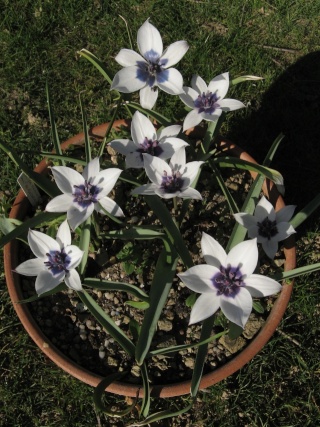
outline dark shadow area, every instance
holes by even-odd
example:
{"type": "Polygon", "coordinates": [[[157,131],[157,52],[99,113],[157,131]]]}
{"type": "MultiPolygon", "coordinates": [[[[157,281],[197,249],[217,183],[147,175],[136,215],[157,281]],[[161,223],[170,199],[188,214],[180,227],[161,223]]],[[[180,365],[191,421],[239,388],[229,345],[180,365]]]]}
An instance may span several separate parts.
{"type": "Polygon", "coordinates": [[[228,137],[234,141],[254,156],[258,162],[262,162],[275,138],[282,132],[285,136],[278,150],[271,166],[283,173],[286,192],[285,197],[286,204],[297,204],[296,212],[306,205],[320,190],[320,51],[308,54],[286,69],[265,94],[262,99],[260,108],[237,126],[228,137]]]}

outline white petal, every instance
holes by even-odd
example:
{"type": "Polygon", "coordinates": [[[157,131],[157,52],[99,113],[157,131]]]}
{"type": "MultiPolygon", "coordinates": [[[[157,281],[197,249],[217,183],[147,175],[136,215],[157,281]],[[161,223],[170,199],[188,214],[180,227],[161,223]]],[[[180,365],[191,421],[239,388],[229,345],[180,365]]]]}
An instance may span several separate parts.
{"type": "Polygon", "coordinates": [[[46,206],[45,210],[49,212],[67,212],[70,207],[72,206],[74,197],[70,194],[63,194],[56,197],[49,202],[46,206]]]}
{"type": "Polygon", "coordinates": [[[55,180],[58,187],[63,193],[67,193],[72,194],[74,189],[74,185],[84,185],[84,179],[82,175],[75,170],[71,168],[63,166],[57,166],[51,168],[55,180]]]}
{"type": "MultiPolygon", "coordinates": [[[[235,218],[237,222],[246,228],[253,227],[257,225],[257,221],[255,217],[253,215],[246,213],[236,213],[238,214],[234,214],[234,218],[235,218]]],[[[252,237],[251,235],[250,237],[252,237]]],[[[255,235],[254,237],[256,237],[255,235]]]]}
{"type": "Polygon", "coordinates": [[[159,186],[162,184],[162,178],[164,174],[164,170],[171,177],[172,173],[171,169],[167,163],[163,160],[148,154],[143,154],[144,161],[144,165],[146,172],[148,176],[151,181],[159,186]]]}
{"type": "Polygon", "coordinates": [[[160,63],[164,68],[168,68],[178,63],[182,58],[185,54],[189,48],[188,42],[184,41],[177,41],[168,46],[163,53],[161,57],[160,63]]]}
{"type": "Polygon", "coordinates": [[[281,222],[277,224],[277,228],[278,232],[274,237],[275,240],[280,241],[284,240],[292,234],[296,233],[295,229],[293,227],[290,223],[286,222],[281,222]]]}
{"type": "Polygon", "coordinates": [[[132,138],[137,147],[140,148],[140,144],[142,144],[146,138],[153,141],[156,140],[157,135],[154,127],[149,119],[144,115],[138,111],[136,111],[133,116],[131,126],[131,132],[132,138]]]}
{"type": "Polygon", "coordinates": [[[131,153],[137,149],[136,145],[133,141],[126,139],[117,139],[119,140],[114,140],[109,143],[108,145],[109,145],[115,150],[123,155],[127,156],[130,152],[131,153]]]}
{"type": "Polygon", "coordinates": [[[163,142],[159,145],[163,151],[158,157],[162,159],[167,159],[171,158],[174,154],[175,152],[184,147],[188,146],[188,143],[178,138],[169,138],[164,142],[163,142]]]}
{"type": "Polygon", "coordinates": [[[76,268],[80,263],[82,259],[84,252],[76,246],[75,245],[71,245],[65,248],[65,252],[67,253],[70,258],[70,262],[69,266],[68,266],[70,270],[76,268]]]}
{"type": "Polygon", "coordinates": [[[56,239],[59,244],[61,248],[68,246],[71,244],[71,234],[69,226],[67,220],[64,220],[59,227],[57,232],[56,239]]]}
{"type": "Polygon", "coordinates": [[[97,196],[98,201],[99,200],[111,192],[111,191],[114,187],[119,177],[122,172],[122,170],[117,168],[110,168],[102,171],[96,176],[92,182],[93,185],[97,186],[101,189],[97,196]]]}
{"type": "Polygon", "coordinates": [[[201,247],[202,253],[206,263],[219,269],[221,265],[226,267],[227,261],[227,255],[225,251],[221,245],[212,237],[206,233],[202,232],[201,247]]]}
{"type": "Polygon", "coordinates": [[[144,57],[146,57],[146,53],[153,51],[160,57],[163,51],[163,45],[161,36],[159,32],[153,25],[149,23],[149,18],[139,29],[137,35],[137,42],[139,50],[144,57]]]}
{"type": "Polygon", "coordinates": [[[242,287],[237,295],[233,297],[227,297],[221,294],[220,301],[220,305],[221,309],[227,318],[232,322],[243,328],[247,321],[252,310],[252,298],[248,290],[242,287]]]}
{"type": "Polygon", "coordinates": [[[260,242],[263,241],[264,238],[261,237],[259,233],[259,229],[258,225],[253,225],[248,227],[248,236],[250,239],[255,238],[257,238],[258,243],[262,243],[260,242]]]}
{"type": "Polygon", "coordinates": [[[181,174],[182,174],[185,172],[186,156],[185,148],[183,147],[182,147],[174,153],[169,163],[170,170],[171,169],[177,171],[178,169],[181,174]]]}
{"type": "Polygon", "coordinates": [[[86,209],[82,210],[77,209],[73,206],[68,210],[67,214],[67,218],[70,226],[72,230],[74,230],[88,218],[92,213],[94,209],[94,205],[92,202],[86,209]]]}
{"type": "Polygon", "coordinates": [[[140,90],[140,103],[143,108],[148,109],[152,109],[154,106],[156,102],[158,95],[158,89],[155,87],[151,87],[147,85],[140,90]]]}
{"type": "Polygon", "coordinates": [[[155,184],[146,184],[135,188],[131,193],[133,195],[153,195],[157,194],[154,192],[160,187],[155,184]]]}
{"type": "Polygon", "coordinates": [[[121,66],[126,67],[137,65],[138,62],[143,62],[147,63],[143,57],[138,53],[132,50],[128,49],[121,49],[120,51],[115,58],[115,59],[121,66]]]}
{"type": "Polygon", "coordinates": [[[145,81],[141,80],[137,77],[139,69],[137,66],[131,66],[122,69],[116,73],[114,77],[112,82],[111,89],[115,89],[121,92],[125,93],[129,93],[137,91],[144,87],[147,83],[145,81]]]}
{"type": "Polygon", "coordinates": [[[126,156],[126,168],[143,168],[144,166],[143,158],[141,153],[137,151],[134,151],[126,156]]]}
{"type": "Polygon", "coordinates": [[[183,89],[184,92],[181,94],[179,96],[182,102],[184,102],[188,107],[193,109],[195,108],[194,101],[198,98],[199,94],[198,92],[197,92],[192,88],[184,86],[183,89]]]}
{"type": "Polygon", "coordinates": [[[276,240],[271,240],[273,239],[268,240],[267,238],[261,238],[261,243],[264,250],[267,255],[270,259],[274,259],[275,256],[278,250],[278,241],[276,240]]]}
{"type": "Polygon", "coordinates": [[[171,137],[176,137],[179,133],[182,127],[179,125],[172,125],[167,127],[166,127],[157,132],[157,139],[159,142],[164,139],[171,137]]]}
{"type": "Polygon", "coordinates": [[[257,221],[258,222],[262,222],[267,217],[272,221],[274,221],[276,217],[275,211],[273,205],[264,197],[266,196],[262,196],[262,197],[257,205],[255,209],[254,216],[256,217],[257,221]]]}
{"type": "Polygon", "coordinates": [[[122,210],[118,204],[114,201],[108,197],[103,197],[105,198],[100,199],[96,207],[95,208],[97,211],[102,213],[100,209],[99,208],[99,203],[103,208],[103,209],[110,213],[112,215],[118,217],[123,217],[125,216],[122,210]]]}
{"type": "Polygon", "coordinates": [[[71,289],[78,291],[82,291],[82,286],[79,274],[78,273],[76,270],[72,269],[66,274],[65,278],[65,282],[67,286],[71,289]]]}
{"type": "Polygon", "coordinates": [[[208,87],[205,81],[198,75],[193,75],[192,77],[191,84],[192,88],[198,93],[197,95],[207,94],[208,90],[208,87]]]}
{"type": "Polygon", "coordinates": [[[246,107],[245,106],[242,102],[234,99],[223,99],[218,101],[219,107],[224,111],[233,111],[239,109],[246,107]]]}
{"type": "Polygon", "coordinates": [[[36,276],[43,270],[47,270],[47,269],[44,263],[44,258],[33,258],[35,259],[28,260],[22,263],[18,266],[16,267],[14,271],[20,274],[22,274],[28,276],[36,276]]]}
{"type": "Polygon", "coordinates": [[[253,239],[251,240],[243,241],[232,248],[227,257],[227,265],[231,265],[233,268],[240,266],[241,274],[247,276],[251,275],[254,271],[257,265],[258,260],[258,256],[257,239],[253,239]]]}
{"type": "Polygon", "coordinates": [[[276,219],[277,223],[284,222],[288,222],[292,218],[294,211],[296,207],[295,205],[288,205],[276,212],[276,219]]]}
{"type": "Polygon", "coordinates": [[[250,293],[254,297],[262,297],[272,295],[277,293],[281,291],[281,285],[276,281],[270,278],[261,275],[253,274],[245,280],[246,288],[250,293]]]}
{"type": "Polygon", "coordinates": [[[45,234],[35,230],[29,230],[28,235],[28,242],[31,249],[34,254],[39,258],[45,258],[47,253],[51,251],[51,250],[60,251],[60,246],[58,242],[49,236],[45,234]]]}
{"type": "Polygon", "coordinates": [[[208,86],[208,90],[213,93],[216,93],[219,98],[219,99],[223,99],[227,93],[229,86],[229,73],[224,73],[217,76],[213,79],[210,82],[208,86]]]}
{"type": "Polygon", "coordinates": [[[222,110],[219,108],[218,108],[212,113],[207,113],[204,111],[201,113],[202,119],[213,122],[218,120],[222,113],[222,110]]]}
{"type": "Polygon", "coordinates": [[[183,124],[183,131],[185,131],[198,125],[202,120],[202,115],[198,112],[198,108],[194,110],[190,111],[185,118],[183,124]]]}
{"type": "Polygon", "coordinates": [[[180,72],[174,68],[171,68],[164,71],[167,73],[165,80],[161,78],[161,73],[158,73],[156,77],[156,83],[160,89],[161,89],[165,92],[172,95],[178,95],[183,93],[184,92],[183,87],[183,80],[182,76],[180,72]]]}
{"type": "Polygon", "coordinates": [[[201,166],[204,162],[202,161],[194,161],[186,164],[185,170],[183,174],[184,183],[183,184],[183,189],[185,186],[185,182],[189,181],[189,185],[191,185],[193,183],[199,172],[199,170],[201,166]]]}
{"type": "Polygon", "coordinates": [[[35,284],[35,288],[38,295],[40,295],[46,292],[50,291],[55,288],[58,284],[62,282],[65,276],[65,272],[63,271],[58,275],[53,276],[51,272],[48,270],[43,270],[45,271],[41,271],[37,277],[35,284]]]}
{"type": "Polygon", "coordinates": [[[95,157],[97,158],[91,160],[85,167],[82,175],[84,179],[88,181],[90,177],[91,179],[94,178],[100,171],[100,166],[99,157],[95,157]]]}
{"type": "Polygon", "coordinates": [[[215,313],[219,309],[220,305],[220,297],[214,294],[206,294],[199,295],[199,297],[192,308],[189,325],[199,322],[209,317],[215,313]]]}
{"type": "Polygon", "coordinates": [[[199,293],[209,293],[213,292],[214,294],[218,293],[212,282],[212,278],[217,274],[220,273],[220,270],[214,266],[204,264],[202,265],[197,265],[190,268],[186,271],[177,275],[187,287],[193,291],[199,293]]]}
{"type": "Polygon", "coordinates": [[[189,198],[197,200],[202,200],[202,197],[200,193],[196,189],[189,187],[188,188],[182,189],[178,195],[178,197],[185,198],[189,198]]]}

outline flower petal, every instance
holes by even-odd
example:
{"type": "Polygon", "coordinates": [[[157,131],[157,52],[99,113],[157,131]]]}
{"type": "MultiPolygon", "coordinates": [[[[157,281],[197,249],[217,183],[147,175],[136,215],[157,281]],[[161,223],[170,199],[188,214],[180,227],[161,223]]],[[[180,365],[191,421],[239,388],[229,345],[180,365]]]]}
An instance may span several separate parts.
{"type": "Polygon", "coordinates": [[[227,318],[232,322],[243,328],[247,321],[252,310],[252,298],[249,292],[246,288],[241,288],[239,292],[233,297],[226,297],[225,295],[221,295],[220,300],[220,305],[221,309],[227,318]]]}
{"type": "Polygon", "coordinates": [[[143,108],[148,109],[152,109],[154,106],[156,102],[158,95],[158,89],[155,87],[151,87],[147,85],[140,90],[140,103],[143,108]]]}
{"type": "Polygon", "coordinates": [[[208,233],[202,232],[201,247],[202,253],[206,263],[219,269],[221,265],[226,267],[227,261],[227,255],[223,247],[214,238],[207,234],[208,233]]]}
{"type": "Polygon", "coordinates": [[[133,66],[137,66],[138,63],[147,63],[143,57],[138,53],[130,49],[121,49],[120,51],[115,58],[115,59],[121,66],[126,67],[133,66]]]}
{"type": "MultiPolygon", "coordinates": [[[[194,161],[186,164],[186,166],[185,170],[183,174],[183,178],[184,180],[188,179],[190,183],[189,185],[191,185],[194,181],[198,174],[201,166],[204,162],[202,161],[194,161]]],[[[184,189],[185,185],[185,183],[183,186],[184,189]]]]}
{"type": "Polygon", "coordinates": [[[144,162],[144,166],[147,174],[150,180],[158,186],[159,186],[159,188],[162,183],[162,178],[165,172],[170,176],[172,173],[171,169],[167,163],[163,160],[151,155],[147,154],[143,154],[144,162]]]}
{"type": "Polygon", "coordinates": [[[74,185],[84,185],[84,179],[82,175],[75,170],[71,168],[63,166],[55,166],[51,168],[55,180],[58,187],[63,193],[67,193],[72,194],[74,189],[74,185]]]}
{"type": "Polygon", "coordinates": [[[164,68],[168,68],[178,63],[182,58],[185,54],[189,48],[188,42],[184,41],[176,41],[167,47],[163,53],[161,57],[160,63],[164,68]]]}
{"type": "Polygon", "coordinates": [[[162,73],[158,73],[156,76],[156,83],[160,89],[161,89],[165,92],[172,95],[178,95],[183,93],[184,92],[183,87],[183,80],[182,76],[180,72],[174,68],[170,68],[170,69],[165,70],[165,76],[164,80],[162,77],[162,73]]]}
{"type": "Polygon", "coordinates": [[[95,208],[98,212],[103,213],[105,213],[100,209],[99,208],[99,204],[101,205],[104,210],[108,212],[112,215],[118,217],[123,217],[125,216],[122,210],[118,204],[114,201],[108,197],[103,197],[105,198],[100,199],[96,207],[95,208]]]}
{"type": "Polygon", "coordinates": [[[92,159],[85,167],[82,174],[83,178],[87,181],[91,178],[91,179],[95,177],[100,171],[100,166],[99,157],[95,157],[97,158],[92,159]]]}
{"type": "Polygon", "coordinates": [[[192,309],[190,317],[189,325],[199,322],[209,317],[215,313],[219,309],[220,305],[220,297],[214,294],[210,294],[206,293],[199,296],[192,309]]]}
{"type": "Polygon", "coordinates": [[[122,69],[116,73],[114,77],[111,85],[111,89],[115,89],[121,92],[125,93],[129,93],[137,91],[144,87],[146,85],[146,81],[142,80],[138,78],[139,72],[140,69],[136,66],[131,66],[122,69]]]}
{"type": "Polygon", "coordinates": [[[273,205],[267,200],[265,196],[262,196],[255,209],[254,216],[256,217],[257,221],[257,222],[261,222],[267,217],[271,220],[269,221],[274,221],[276,217],[275,211],[273,205]]]}
{"type": "Polygon", "coordinates": [[[28,233],[28,242],[31,249],[35,256],[39,258],[45,258],[47,253],[53,250],[60,251],[60,247],[58,242],[49,236],[45,234],[35,230],[30,229],[28,233]]]}
{"type": "Polygon", "coordinates": [[[36,276],[41,272],[39,271],[45,270],[47,269],[44,263],[44,259],[39,258],[35,258],[26,261],[17,266],[14,271],[20,274],[22,274],[26,276],[36,276]]]}
{"type": "Polygon", "coordinates": [[[176,152],[180,149],[185,147],[189,145],[189,144],[182,140],[178,138],[169,138],[164,141],[159,145],[163,151],[162,151],[161,155],[156,156],[162,159],[167,159],[171,158],[174,154],[176,152]]]}
{"type": "Polygon", "coordinates": [[[257,225],[257,221],[255,217],[253,215],[246,213],[244,213],[240,212],[242,213],[237,213],[233,215],[237,222],[243,226],[244,227],[248,229],[249,227],[253,227],[257,225]]]}
{"type": "Polygon", "coordinates": [[[131,193],[133,195],[153,195],[157,194],[156,191],[160,187],[155,184],[151,183],[153,184],[146,184],[135,188],[131,193]]]}
{"type": "Polygon", "coordinates": [[[190,111],[185,118],[183,124],[183,131],[185,131],[198,125],[202,120],[203,119],[201,114],[198,111],[198,109],[193,109],[195,110],[190,111]]]}
{"type": "Polygon", "coordinates": [[[183,102],[190,108],[194,109],[195,107],[194,103],[197,98],[198,98],[199,94],[198,92],[197,92],[192,88],[184,86],[183,89],[184,92],[181,94],[179,96],[182,102],[183,102]]]}
{"type": "Polygon", "coordinates": [[[295,205],[288,205],[276,212],[276,219],[277,223],[284,222],[288,222],[292,218],[294,211],[296,207],[295,205]]]}
{"type": "Polygon", "coordinates": [[[67,220],[64,220],[59,227],[57,232],[56,239],[59,244],[61,249],[64,247],[69,246],[71,243],[71,234],[69,226],[67,220]]]}
{"type": "Polygon", "coordinates": [[[108,145],[109,145],[115,150],[123,155],[127,156],[128,154],[133,152],[136,151],[137,147],[135,143],[133,141],[126,139],[117,139],[119,140],[114,140],[109,143],[108,145]]]}
{"type": "Polygon", "coordinates": [[[245,280],[246,288],[250,293],[254,297],[262,297],[272,295],[277,293],[281,291],[282,287],[277,281],[268,277],[256,274],[253,274],[245,280]]]}
{"type": "Polygon", "coordinates": [[[54,275],[48,270],[42,270],[37,277],[35,284],[35,288],[38,295],[40,295],[46,292],[50,291],[55,288],[58,284],[62,282],[65,276],[65,272],[63,271],[58,275],[54,275]]]}
{"type": "Polygon", "coordinates": [[[91,183],[96,186],[100,188],[100,191],[97,196],[97,200],[99,200],[111,192],[111,191],[114,187],[119,177],[122,172],[122,170],[117,168],[110,168],[102,171],[97,175],[96,176],[91,183]]]}
{"type": "Polygon", "coordinates": [[[169,163],[170,170],[171,169],[175,171],[178,171],[178,169],[181,174],[184,174],[185,170],[186,158],[186,154],[184,146],[174,153],[169,163]]]}
{"type": "Polygon", "coordinates": [[[204,110],[201,114],[203,120],[209,121],[213,122],[218,120],[222,113],[222,110],[219,108],[218,108],[212,113],[208,113],[205,111],[204,110]]]}
{"type": "MultiPolygon", "coordinates": [[[[270,240],[266,238],[261,238],[261,243],[264,250],[267,255],[270,259],[274,259],[275,256],[278,250],[278,241],[276,240],[270,239],[270,240]]],[[[259,238],[258,241],[260,240],[259,238]]]]}
{"type": "Polygon", "coordinates": [[[65,278],[65,282],[67,286],[71,289],[78,291],[82,291],[82,286],[79,274],[78,273],[76,270],[72,269],[66,274],[65,278]]]}
{"type": "Polygon", "coordinates": [[[247,276],[251,275],[254,271],[257,265],[258,260],[258,256],[257,239],[253,239],[251,240],[243,241],[232,248],[227,257],[227,265],[231,265],[232,267],[236,267],[240,266],[242,275],[246,275],[247,276]]]}
{"type": "Polygon", "coordinates": [[[183,283],[190,289],[195,292],[200,293],[212,293],[217,294],[217,289],[213,286],[212,279],[216,274],[220,273],[220,270],[214,266],[203,264],[201,265],[197,265],[190,268],[186,271],[177,275],[183,283]]]}
{"type": "Polygon", "coordinates": [[[284,240],[292,234],[296,233],[295,229],[293,227],[290,223],[286,222],[281,222],[277,224],[277,228],[278,232],[274,237],[276,241],[280,241],[284,240]]]}
{"type": "Polygon", "coordinates": [[[197,95],[207,94],[208,90],[208,87],[205,81],[198,75],[193,75],[192,77],[191,84],[192,88],[197,92],[197,95]]]}
{"type": "Polygon", "coordinates": [[[131,135],[134,142],[139,149],[141,144],[143,144],[145,138],[152,141],[156,140],[157,137],[155,128],[149,119],[144,115],[138,111],[136,111],[133,116],[131,126],[131,135]]]}
{"type": "Polygon", "coordinates": [[[67,212],[70,207],[72,206],[74,197],[70,194],[64,194],[57,196],[54,198],[46,205],[45,210],[49,212],[67,212]]]}
{"type": "Polygon", "coordinates": [[[82,259],[84,253],[81,249],[74,245],[71,245],[65,248],[65,252],[67,253],[70,258],[69,270],[71,270],[77,267],[80,263],[82,259]]]}
{"type": "Polygon", "coordinates": [[[162,55],[163,49],[163,45],[161,36],[157,28],[150,24],[149,19],[139,28],[137,35],[137,42],[139,50],[143,56],[149,60],[150,52],[154,52],[154,55],[158,55],[158,59],[162,55]]]}
{"type": "Polygon", "coordinates": [[[213,93],[216,93],[219,99],[220,100],[224,98],[227,93],[229,86],[229,73],[224,73],[217,76],[213,79],[210,82],[208,86],[208,90],[213,93]]]}
{"type": "Polygon", "coordinates": [[[157,133],[157,140],[160,142],[165,139],[167,138],[176,137],[179,133],[182,127],[179,125],[173,125],[160,129],[157,133]]]}
{"type": "Polygon", "coordinates": [[[224,111],[233,111],[239,109],[246,107],[245,106],[242,102],[234,99],[222,99],[218,101],[219,107],[224,111]]]}
{"type": "Polygon", "coordinates": [[[74,230],[88,218],[92,213],[94,209],[94,205],[92,202],[86,209],[80,210],[76,208],[73,206],[68,210],[67,214],[67,218],[70,226],[72,230],[74,230]]]}
{"type": "Polygon", "coordinates": [[[201,196],[200,192],[193,188],[189,187],[188,188],[182,189],[178,195],[178,197],[185,198],[189,198],[197,200],[202,200],[202,196],[201,196]]]}

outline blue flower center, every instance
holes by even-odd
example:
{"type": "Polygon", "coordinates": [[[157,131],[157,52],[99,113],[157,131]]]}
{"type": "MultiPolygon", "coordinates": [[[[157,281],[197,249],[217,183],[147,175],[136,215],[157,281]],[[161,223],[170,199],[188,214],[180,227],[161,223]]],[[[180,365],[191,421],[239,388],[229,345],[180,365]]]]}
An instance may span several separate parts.
{"type": "Polygon", "coordinates": [[[257,222],[258,227],[258,231],[259,235],[270,240],[277,234],[278,234],[277,224],[276,220],[272,221],[267,217],[261,222],[257,222]]]}
{"type": "Polygon", "coordinates": [[[218,273],[211,279],[214,287],[217,289],[217,295],[223,295],[227,297],[235,297],[238,293],[241,287],[244,287],[245,285],[243,276],[240,270],[240,266],[236,267],[236,268],[229,266],[226,268],[220,265],[220,272],[218,273]]]}
{"type": "Polygon", "coordinates": [[[63,248],[61,251],[55,251],[53,250],[46,254],[48,258],[48,260],[44,262],[44,263],[51,272],[53,275],[57,275],[61,273],[63,271],[68,272],[68,268],[70,264],[71,260],[71,259],[68,255],[63,248]]]}
{"type": "Polygon", "coordinates": [[[169,193],[174,193],[181,190],[181,189],[183,185],[183,180],[181,177],[181,173],[179,172],[173,172],[172,170],[172,175],[168,176],[167,172],[165,170],[164,173],[162,177],[161,188],[164,192],[169,193]]]}
{"type": "Polygon", "coordinates": [[[92,203],[96,203],[97,201],[97,197],[99,193],[101,190],[100,188],[96,186],[91,184],[89,179],[89,181],[85,181],[84,185],[74,185],[74,190],[73,194],[74,198],[73,200],[74,202],[79,204],[82,208],[86,208],[92,203]]]}
{"type": "Polygon", "coordinates": [[[205,95],[204,91],[201,96],[200,94],[197,99],[194,102],[194,104],[195,108],[199,109],[199,113],[205,112],[211,114],[220,106],[217,102],[219,98],[216,93],[208,92],[205,95]]]}
{"type": "Polygon", "coordinates": [[[137,74],[137,78],[142,81],[147,83],[150,87],[154,88],[156,80],[161,83],[168,81],[169,75],[169,71],[163,68],[169,60],[161,58],[158,53],[152,49],[145,53],[144,57],[147,62],[141,61],[137,61],[137,67],[138,65],[137,74]]]}
{"type": "Polygon", "coordinates": [[[140,148],[136,150],[140,153],[141,159],[142,160],[143,159],[142,155],[143,153],[147,153],[153,156],[155,156],[157,157],[161,155],[162,152],[163,154],[163,149],[159,146],[159,142],[156,140],[152,140],[145,137],[143,143],[139,144],[141,148],[140,148]]]}

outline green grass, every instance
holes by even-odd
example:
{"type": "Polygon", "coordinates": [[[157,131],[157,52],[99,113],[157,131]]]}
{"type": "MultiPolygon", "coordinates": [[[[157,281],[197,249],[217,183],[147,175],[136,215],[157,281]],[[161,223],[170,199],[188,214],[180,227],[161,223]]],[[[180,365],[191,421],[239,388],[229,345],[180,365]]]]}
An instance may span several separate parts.
{"type": "MultiPolygon", "coordinates": [[[[245,74],[261,75],[265,80],[256,83],[248,82],[231,89],[229,94],[248,104],[248,108],[230,115],[223,132],[261,161],[276,135],[281,131],[287,135],[272,165],[284,174],[286,187],[286,201],[300,209],[319,191],[320,81],[320,4],[312,0],[299,1],[273,0],[268,2],[255,0],[196,1],[186,0],[175,2],[165,0],[128,1],[84,0],[56,1],[0,0],[1,17],[0,30],[1,65],[0,72],[0,137],[15,148],[29,165],[33,162],[27,150],[51,149],[49,122],[44,83],[49,82],[61,141],[82,130],[78,93],[82,90],[90,127],[110,119],[111,98],[108,85],[94,68],[75,53],[83,47],[104,60],[113,73],[120,68],[113,59],[121,47],[129,47],[124,24],[119,14],[128,20],[135,39],[137,29],[149,16],[164,37],[164,47],[177,40],[188,39],[190,49],[178,66],[188,86],[193,73],[198,73],[208,82],[219,73],[229,71],[232,77],[245,74]]],[[[293,296],[279,330],[258,356],[239,372],[206,392],[199,394],[199,399],[189,415],[168,423],[174,426],[208,426],[291,427],[320,425],[319,307],[320,293],[319,275],[313,274],[296,280],[293,296]]],[[[71,378],[52,365],[33,344],[20,325],[5,290],[5,278],[1,274],[0,329],[0,426],[100,426],[124,425],[122,420],[114,422],[96,414],[92,402],[92,389],[71,378]]],[[[319,261],[319,213],[315,214],[298,232],[299,265],[319,261]]],[[[1,154],[0,194],[1,210],[6,213],[17,191],[16,177],[19,171],[1,154]]],[[[160,94],[157,109],[164,114],[179,114],[183,106],[178,99],[160,94]]],[[[169,406],[170,401],[154,403],[158,408],[169,406]]],[[[110,397],[112,402],[120,402],[122,398],[110,397]]]]}

